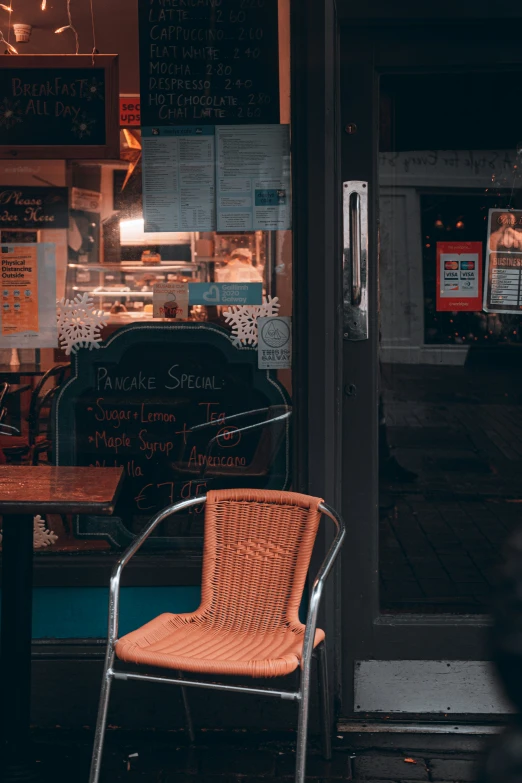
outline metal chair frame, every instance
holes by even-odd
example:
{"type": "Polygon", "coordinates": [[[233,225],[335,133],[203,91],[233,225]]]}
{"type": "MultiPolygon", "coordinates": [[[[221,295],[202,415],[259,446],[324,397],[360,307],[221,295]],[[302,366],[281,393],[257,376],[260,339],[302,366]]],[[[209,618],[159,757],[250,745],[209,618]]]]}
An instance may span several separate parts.
{"type": "MultiPolygon", "coordinates": [[[[334,522],[336,534],[324,561],[314,581],[310,596],[304,637],[299,688],[295,691],[290,691],[208,682],[188,679],[180,672],[178,678],[143,674],[115,669],[115,646],[118,636],[120,597],[120,583],[122,571],[147,538],[160,523],[172,514],[206,502],[206,496],[202,495],[170,506],[159,512],[122,555],[112,572],[110,582],[108,640],[103,672],[101,692],[94,743],[89,783],[98,783],[100,773],[111,686],[113,680],[154,682],[181,686],[189,736],[194,742],[194,734],[186,690],[191,687],[275,697],[298,702],[298,718],[295,783],[304,783],[305,777],[310,691],[311,668],[318,612],[326,580],[333,566],[345,536],[345,528],[342,518],[324,502],[319,505],[319,511],[334,522]]],[[[323,753],[326,759],[331,759],[331,732],[326,645],[323,640],[316,648],[318,660],[318,675],[322,721],[323,753]]]]}

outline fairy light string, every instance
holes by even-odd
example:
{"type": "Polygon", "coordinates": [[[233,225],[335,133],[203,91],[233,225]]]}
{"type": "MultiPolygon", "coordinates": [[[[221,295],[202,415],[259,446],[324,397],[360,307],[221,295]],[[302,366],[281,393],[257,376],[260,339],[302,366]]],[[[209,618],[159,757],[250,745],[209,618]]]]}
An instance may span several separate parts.
{"type": "Polygon", "coordinates": [[[78,55],[79,53],[79,38],[77,30],[73,24],[72,20],[71,9],[71,0],[67,0],[67,10],[68,24],[61,27],[55,30],[55,34],[60,34],[70,29],[74,33],[75,39],[75,54],[78,55]]]}
{"type": "Polygon", "coordinates": [[[95,55],[99,53],[96,44],[96,37],[95,24],[93,4],[93,0],[90,0],[90,10],[91,14],[92,34],[93,39],[92,58],[92,63],[94,67],[95,61],[95,55]]]}
{"type": "Polygon", "coordinates": [[[0,30],[0,43],[5,44],[7,48],[6,53],[14,54],[18,54],[16,48],[10,43],[11,23],[12,16],[11,15],[13,10],[12,6],[0,3],[0,9],[8,13],[9,14],[8,37],[7,41],[5,38],[2,30],[0,30]]]}

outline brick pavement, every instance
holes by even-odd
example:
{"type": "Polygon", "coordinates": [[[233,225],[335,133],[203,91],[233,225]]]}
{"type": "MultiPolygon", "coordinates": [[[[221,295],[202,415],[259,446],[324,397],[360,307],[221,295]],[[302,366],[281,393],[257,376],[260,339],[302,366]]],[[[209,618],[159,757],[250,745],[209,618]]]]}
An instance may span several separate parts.
{"type": "MultiPolygon", "coordinates": [[[[294,777],[295,748],[293,735],[248,734],[244,732],[199,732],[195,747],[188,747],[183,732],[126,732],[108,731],[101,783],[134,783],[255,783],[289,783],[294,777]]],[[[355,735],[339,735],[336,739],[332,762],[323,761],[312,739],[307,766],[307,779],[314,783],[352,781],[407,783],[422,781],[429,783],[472,783],[479,780],[484,764],[484,748],[479,744],[471,750],[456,746],[451,752],[451,737],[439,745],[430,738],[418,738],[409,746],[409,738],[402,739],[395,734],[388,750],[382,747],[383,735],[364,735],[362,744],[355,735]]],[[[86,783],[88,778],[92,732],[35,731],[35,738],[41,769],[51,771],[53,783],[86,783]]]]}

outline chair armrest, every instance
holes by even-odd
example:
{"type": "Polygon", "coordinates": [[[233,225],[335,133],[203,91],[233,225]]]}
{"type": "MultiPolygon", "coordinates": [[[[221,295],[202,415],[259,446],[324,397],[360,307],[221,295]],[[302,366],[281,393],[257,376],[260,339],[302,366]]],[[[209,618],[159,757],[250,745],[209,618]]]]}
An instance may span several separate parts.
{"type": "Polygon", "coordinates": [[[302,665],[303,669],[310,666],[317,623],[318,612],[326,580],[330,573],[341,548],[346,533],[344,523],[340,515],[326,504],[321,502],[319,510],[333,521],[336,527],[336,535],[313,583],[307,615],[303,646],[302,665]]]}
{"type": "Polygon", "coordinates": [[[165,519],[175,513],[206,502],[206,495],[197,497],[174,504],[163,509],[155,515],[149,523],[124,552],[112,570],[110,581],[109,608],[109,645],[112,646],[118,637],[120,582],[122,571],[131,559],[141,547],[144,542],[157,526],[165,519]]]}

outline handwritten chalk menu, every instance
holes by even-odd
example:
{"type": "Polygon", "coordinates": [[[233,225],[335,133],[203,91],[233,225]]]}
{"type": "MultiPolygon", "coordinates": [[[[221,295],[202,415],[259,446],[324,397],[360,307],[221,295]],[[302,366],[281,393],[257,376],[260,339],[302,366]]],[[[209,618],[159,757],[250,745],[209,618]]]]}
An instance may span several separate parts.
{"type": "Polygon", "coordinates": [[[109,146],[112,153],[119,129],[116,60],[116,56],[101,56],[93,62],[90,56],[77,56],[22,55],[18,57],[0,56],[0,153],[2,157],[28,157],[23,151],[28,148],[40,157],[70,157],[67,151],[73,149],[75,157],[105,157],[109,146]]]}
{"type": "Polygon", "coordinates": [[[278,0],[189,0],[183,3],[170,0],[139,0],[141,96],[141,126],[154,127],[164,125],[266,123],[279,123],[279,113],[278,0]]]}
{"type": "MultiPolygon", "coordinates": [[[[206,324],[157,324],[131,325],[118,331],[98,352],[82,351],[75,357],[72,380],[62,389],[55,407],[56,457],[59,465],[124,466],[126,477],[114,519],[79,518],[76,529],[79,536],[105,538],[118,547],[126,544],[157,511],[176,501],[204,494],[208,489],[232,487],[289,488],[289,419],[243,432],[241,428],[270,419],[289,409],[285,390],[269,373],[257,370],[257,351],[235,349],[223,328],[206,324]],[[220,438],[209,451],[207,443],[220,433],[220,438]],[[244,417],[228,418],[253,411],[244,417]]],[[[201,536],[203,515],[195,510],[186,524],[174,517],[159,538],[151,539],[151,546],[177,546],[201,536]]]]}

